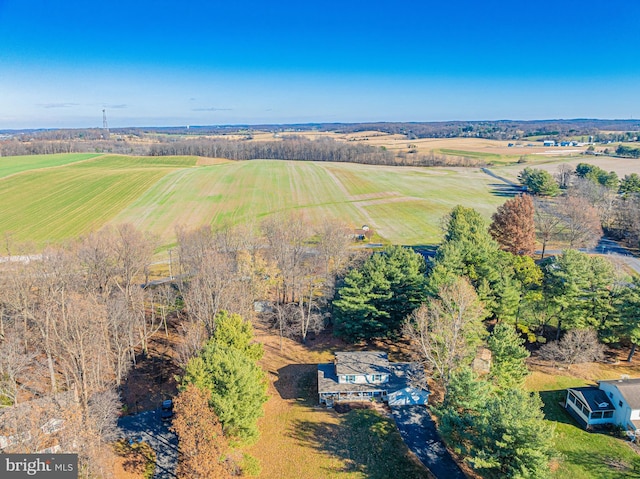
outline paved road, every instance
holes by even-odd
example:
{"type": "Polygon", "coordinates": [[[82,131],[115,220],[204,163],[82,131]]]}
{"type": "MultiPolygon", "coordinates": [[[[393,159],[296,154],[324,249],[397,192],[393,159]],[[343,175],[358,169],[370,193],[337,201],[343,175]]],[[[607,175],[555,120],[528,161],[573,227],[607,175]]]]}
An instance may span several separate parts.
{"type": "Polygon", "coordinates": [[[497,175],[487,168],[481,168],[481,171],[490,176],[501,181],[506,184],[516,189],[520,190],[524,190],[524,188],[521,184],[517,183],[514,182],[503,177],[497,175]]]}
{"type": "Polygon", "coordinates": [[[403,439],[409,448],[431,472],[438,479],[465,479],[466,477],[444,446],[437,432],[435,424],[426,406],[391,406],[393,416],[403,439]]]}
{"type": "MultiPolygon", "coordinates": [[[[615,261],[618,261],[626,265],[640,275],[640,258],[634,256],[632,252],[617,242],[613,240],[602,237],[599,241],[595,248],[589,249],[579,249],[579,251],[590,254],[596,254],[603,255],[610,258],[615,261]]],[[[545,256],[562,254],[562,250],[545,250],[545,256]]],[[[539,249],[536,254],[542,254],[539,249]]]]}
{"type": "Polygon", "coordinates": [[[122,432],[122,436],[128,439],[141,440],[147,443],[152,447],[156,454],[156,466],[154,479],[174,479],[178,454],[178,443],[176,435],[169,430],[169,424],[161,422],[160,415],[160,410],[154,410],[140,413],[136,415],[122,417],[117,423],[122,432]]]}

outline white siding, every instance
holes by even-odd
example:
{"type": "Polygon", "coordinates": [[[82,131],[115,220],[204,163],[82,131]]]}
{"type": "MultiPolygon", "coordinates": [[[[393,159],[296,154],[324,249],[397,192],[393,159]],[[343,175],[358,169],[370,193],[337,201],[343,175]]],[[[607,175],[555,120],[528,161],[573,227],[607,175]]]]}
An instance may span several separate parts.
{"type": "Polygon", "coordinates": [[[598,387],[605,392],[615,408],[614,419],[614,423],[618,424],[625,428],[633,427],[630,423],[630,408],[620,393],[617,387],[611,383],[601,382],[598,387]]]}

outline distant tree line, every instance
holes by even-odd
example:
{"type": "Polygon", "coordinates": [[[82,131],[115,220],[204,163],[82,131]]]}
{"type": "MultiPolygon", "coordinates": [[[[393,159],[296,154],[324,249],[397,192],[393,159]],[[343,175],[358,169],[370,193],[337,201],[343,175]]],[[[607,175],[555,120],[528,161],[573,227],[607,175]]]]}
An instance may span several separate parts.
{"type": "Polygon", "coordinates": [[[475,159],[448,155],[408,153],[404,152],[395,153],[382,147],[342,142],[327,138],[312,140],[298,136],[287,136],[278,141],[255,141],[200,138],[176,141],[162,139],[151,144],[128,141],[90,139],[74,140],[8,140],[0,143],[0,155],[7,156],[84,152],[110,153],[153,156],[188,155],[236,160],[271,159],[282,160],[324,161],[403,166],[482,166],[483,163],[475,159]]]}
{"type": "MultiPolygon", "coordinates": [[[[161,138],[166,135],[197,138],[206,135],[242,134],[250,136],[254,132],[283,132],[332,131],[340,133],[354,133],[368,131],[378,131],[384,133],[405,135],[407,139],[468,137],[501,140],[516,140],[534,136],[552,139],[570,138],[591,136],[596,141],[630,142],[637,141],[640,130],[640,120],[602,120],[574,119],[576,120],[488,121],[407,122],[337,123],[284,124],[203,126],[179,127],[119,128],[112,128],[110,133],[124,137],[144,137],[161,138]]],[[[84,141],[105,139],[105,132],[98,128],[88,129],[37,130],[6,131],[8,136],[21,141],[62,141],[77,140],[84,141]]]]}
{"type": "Polygon", "coordinates": [[[399,155],[382,147],[342,142],[327,138],[312,140],[299,136],[287,136],[278,141],[254,141],[211,139],[203,139],[156,143],[150,146],[148,155],[155,156],[178,155],[189,155],[240,160],[266,159],[343,162],[386,165],[433,166],[478,166],[479,162],[473,159],[432,154],[424,155],[419,154],[399,155]]]}

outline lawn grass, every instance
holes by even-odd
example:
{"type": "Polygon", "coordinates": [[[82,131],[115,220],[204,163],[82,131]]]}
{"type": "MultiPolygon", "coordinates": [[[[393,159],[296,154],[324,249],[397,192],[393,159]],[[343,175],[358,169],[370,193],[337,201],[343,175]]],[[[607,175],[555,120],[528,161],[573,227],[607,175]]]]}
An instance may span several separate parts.
{"type": "Polygon", "coordinates": [[[100,154],[76,153],[70,153],[68,154],[34,155],[24,156],[0,157],[0,179],[17,173],[31,170],[61,166],[93,158],[100,156],[100,154]]]}
{"type": "Polygon", "coordinates": [[[265,416],[259,420],[260,436],[258,442],[245,451],[260,460],[262,479],[346,479],[429,478],[428,472],[408,450],[392,420],[371,410],[354,410],[341,415],[330,409],[318,406],[317,387],[317,362],[331,362],[333,349],[344,349],[345,345],[340,341],[327,335],[321,335],[307,346],[284,338],[282,351],[277,336],[260,326],[256,331],[256,340],[264,344],[265,354],[259,364],[268,372],[270,397],[265,406],[265,416]]]}
{"type": "Polygon", "coordinates": [[[528,379],[526,384],[528,388],[539,392],[544,403],[545,419],[553,423],[556,431],[554,443],[558,456],[553,465],[553,477],[558,479],[570,477],[588,479],[640,478],[640,456],[624,440],[610,435],[588,432],[582,429],[558,403],[566,398],[566,388],[585,386],[591,382],[581,378],[567,374],[552,374],[548,372],[534,371],[528,379]]]}

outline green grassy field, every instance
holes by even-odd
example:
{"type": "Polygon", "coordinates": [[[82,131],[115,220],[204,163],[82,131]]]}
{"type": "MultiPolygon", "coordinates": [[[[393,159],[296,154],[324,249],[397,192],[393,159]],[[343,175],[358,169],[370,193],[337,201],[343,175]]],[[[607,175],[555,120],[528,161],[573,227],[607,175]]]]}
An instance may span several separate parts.
{"type": "Polygon", "coordinates": [[[29,156],[0,157],[0,178],[22,172],[31,170],[61,166],[93,158],[101,155],[99,154],[73,153],[71,154],[35,155],[29,156]]]}
{"type": "Polygon", "coordinates": [[[0,181],[0,203],[3,207],[0,211],[0,232],[11,232],[17,241],[31,241],[41,245],[50,241],[54,242],[79,235],[102,226],[164,176],[175,169],[196,164],[196,158],[134,158],[115,156],[102,156],[84,161],[76,155],[72,155],[72,162],[65,165],[62,158],[53,154],[52,162],[39,161],[37,169],[16,174],[0,181]]]}
{"type": "Polygon", "coordinates": [[[338,218],[356,227],[369,224],[385,242],[413,245],[439,241],[439,219],[457,204],[475,207],[487,218],[505,198],[493,190],[495,181],[477,169],[413,168],[317,162],[259,160],[196,166],[198,159],[194,157],[132,157],[113,155],[90,157],[51,155],[48,162],[43,158],[23,163],[18,157],[2,159],[17,173],[0,180],[0,232],[10,231],[17,241],[32,241],[39,245],[64,240],[111,223],[130,222],[157,235],[165,245],[174,242],[175,225],[195,226],[260,221],[271,214],[286,211],[300,211],[312,222],[319,222],[328,217],[338,218]]]}
{"type": "Polygon", "coordinates": [[[517,161],[521,155],[513,154],[507,155],[477,151],[473,151],[450,149],[443,148],[443,149],[436,150],[440,153],[446,155],[459,156],[467,158],[483,160],[487,162],[510,162],[517,161]]]}
{"type": "Polygon", "coordinates": [[[234,162],[188,170],[175,171],[165,177],[117,216],[113,221],[130,222],[163,238],[171,238],[176,224],[195,226],[208,222],[212,224],[260,221],[270,214],[291,210],[301,211],[313,222],[329,217],[337,217],[357,227],[366,224],[372,226],[381,237],[390,242],[412,245],[439,241],[439,219],[457,204],[473,206],[488,217],[505,198],[492,194],[491,179],[478,170],[472,169],[449,170],[390,167],[348,164],[256,160],[247,162],[234,162]]]}

